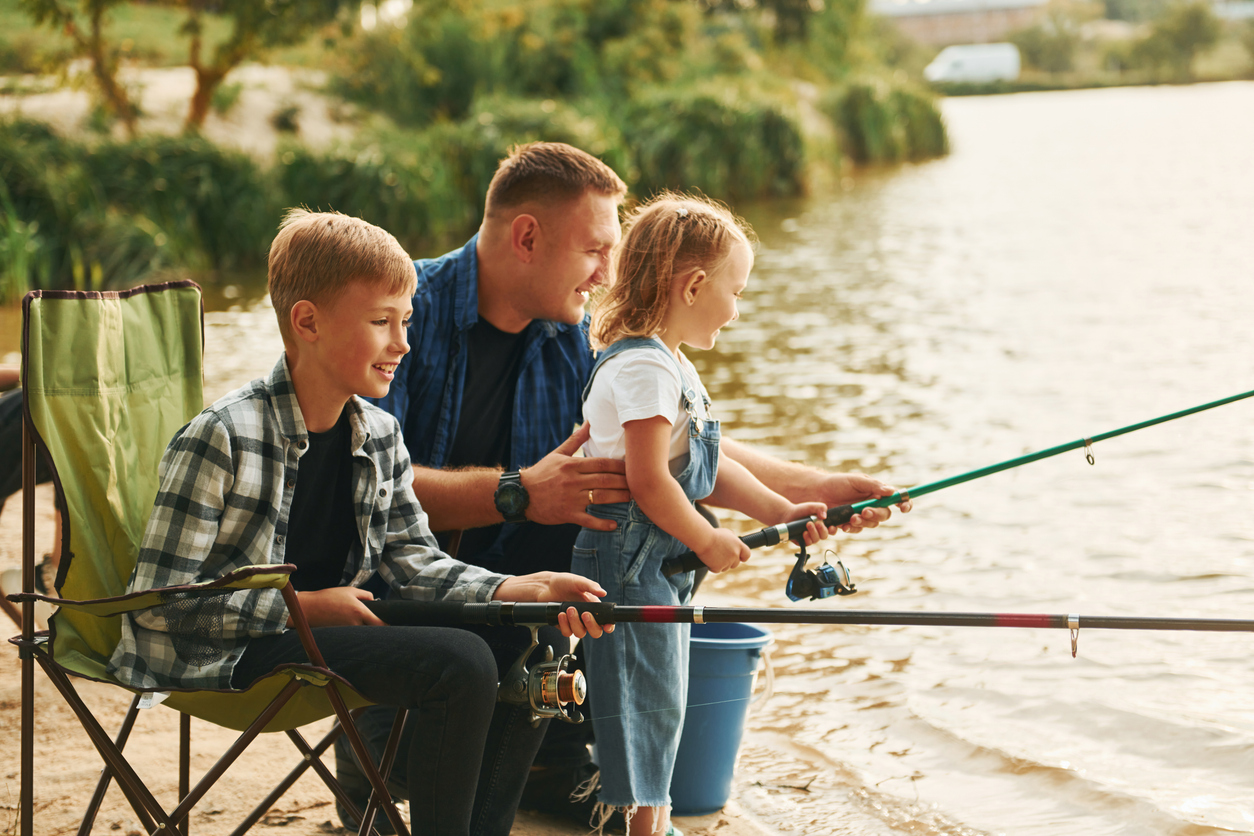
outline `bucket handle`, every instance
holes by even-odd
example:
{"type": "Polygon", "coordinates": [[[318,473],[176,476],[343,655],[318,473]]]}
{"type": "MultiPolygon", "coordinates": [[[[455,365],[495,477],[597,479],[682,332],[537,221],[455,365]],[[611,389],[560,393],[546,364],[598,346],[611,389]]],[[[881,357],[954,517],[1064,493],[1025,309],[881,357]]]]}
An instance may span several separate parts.
{"type": "Polygon", "coordinates": [[[774,668],[771,653],[772,643],[761,649],[761,656],[763,660],[765,683],[762,691],[750,698],[749,714],[755,714],[763,708],[773,694],[774,686],[774,668]]]}

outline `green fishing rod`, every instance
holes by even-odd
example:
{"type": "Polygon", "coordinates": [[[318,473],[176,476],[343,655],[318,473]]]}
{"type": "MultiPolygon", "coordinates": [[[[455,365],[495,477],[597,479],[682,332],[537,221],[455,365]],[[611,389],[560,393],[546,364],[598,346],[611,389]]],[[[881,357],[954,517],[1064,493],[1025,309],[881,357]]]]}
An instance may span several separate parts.
{"type": "MultiPolygon", "coordinates": [[[[1124,427],[1055,446],[961,474],[893,493],[889,496],[830,509],[824,522],[828,526],[843,525],[862,510],[874,507],[885,507],[923,496],[950,487],[1084,447],[1089,465],[1095,462],[1090,448],[1093,443],[1180,418],[1254,396],[1253,390],[1124,427]]],[[[745,536],[740,539],[752,549],[777,543],[802,536],[811,518],[807,518],[770,527],[745,536]]],[[[662,573],[666,577],[700,568],[703,564],[694,552],[687,552],[663,563],[662,573]]]]}

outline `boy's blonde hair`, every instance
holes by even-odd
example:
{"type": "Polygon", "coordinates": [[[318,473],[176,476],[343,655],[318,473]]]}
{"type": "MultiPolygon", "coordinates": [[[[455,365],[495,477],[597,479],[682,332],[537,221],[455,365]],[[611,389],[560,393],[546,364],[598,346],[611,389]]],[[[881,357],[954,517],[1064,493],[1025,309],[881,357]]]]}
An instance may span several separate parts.
{"type": "Polygon", "coordinates": [[[290,312],[297,301],[308,300],[317,305],[331,305],[352,281],[370,281],[389,294],[412,293],[416,286],[416,273],[412,259],[390,233],[363,220],[336,212],[316,212],[294,207],[286,212],[270,248],[268,260],[268,288],[283,338],[290,339],[290,312]]]}
{"type": "Polygon", "coordinates": [[[549,142],[533,142],[512,147],[507,157],[500,162],[487,190],[485,214],[489,219],[525,203],[536,202],[546,205],[561,203],[581,197],[588,189],[604,195],[620,198],[626,194],[627,186],[606,163],[588,153],[565,143],[549,142]]]}
{"type": "Polygon", "coordinates": [[[711,273],[730,255],[736,242],[752,247],[755,238],[752,229],[725,205],[705,197],[671,192],[663,192],[630,211],[625,221],[623,238],[613,252],[611,268],[612,284],[596,304],[591,321],[590,336],[593,347],[599,350],[618,340],[629,337],[650,337],[658,333],[669,307],[671,290],[675,280],[701,269],[711,273]]]}

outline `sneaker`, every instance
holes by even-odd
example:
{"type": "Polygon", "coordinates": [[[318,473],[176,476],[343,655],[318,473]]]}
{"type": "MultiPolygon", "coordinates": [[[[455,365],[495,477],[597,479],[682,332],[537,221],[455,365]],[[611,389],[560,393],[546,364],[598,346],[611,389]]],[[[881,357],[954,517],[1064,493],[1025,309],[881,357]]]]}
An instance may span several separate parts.
{"type": "MultiPolygon", "coordinates": [[[[533,769],[528,778],[519,806],[522,810],[531,810],[570,819],[584,826],[592,826],[599,786],[599,770],[595,764],[588,763],[576,767],[564,768],[549,767],[533,769]]],[[[621,812],[615,810],[605,824],[604,829],[614,832],[625,831],[625,823],[621,812]]]]}

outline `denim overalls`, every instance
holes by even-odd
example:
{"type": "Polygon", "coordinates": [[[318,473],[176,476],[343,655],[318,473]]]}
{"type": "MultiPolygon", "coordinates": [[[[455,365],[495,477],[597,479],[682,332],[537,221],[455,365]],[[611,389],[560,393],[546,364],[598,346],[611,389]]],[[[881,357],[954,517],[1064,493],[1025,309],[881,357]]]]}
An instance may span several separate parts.
{"type": "MultiPolygon", "coordinates": [[[[618,808],[633,806],[669,807],[669,788],[684,718],[687,693],[689,625],[629,623],[594,641],[582,642],[595,732],[596,758],[602,772],[598,802],[618,808]]],[[[684,544],[651,522],[634,500],[627,503],[589,505],[589,514],[618,522],[616,531],[581,530],[573,552],[572,571],[597,581],[608,592],[605,601],[628,605],[687,605],[694,581],[690,572],[664,578],[661,572],[662,561],[690,550],[684,544]]],[[[682,403],[689,416],[689,462],[676,478],[690,502],[710,495],[716,479],[720,437],[718,421],[700,421],[696,416],[697,397],[701,397],[709,414],[709,398],[689,385],[678,360],[655,339],[631,338],[612,343],[599,357],[583,395],[586,402],[594,376],[607,359],[626,349],[649,348],[663,352],[679,371],[683,389],[682,403]]]]}

